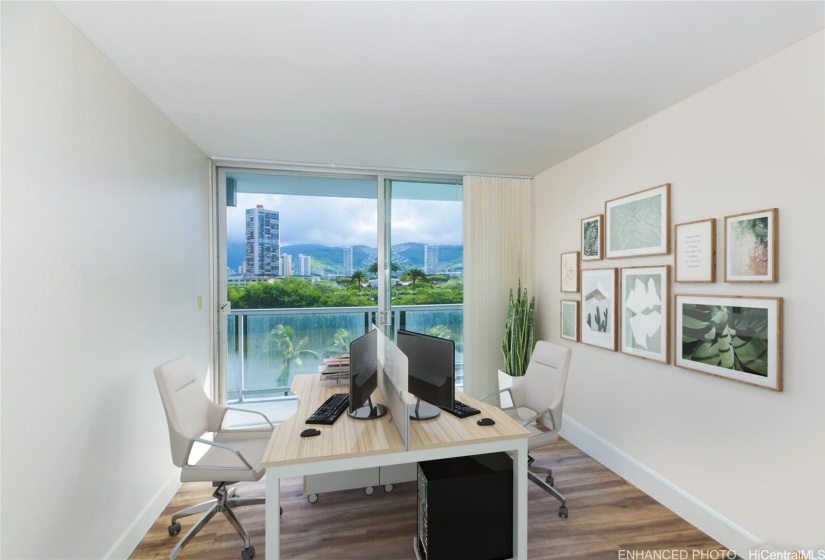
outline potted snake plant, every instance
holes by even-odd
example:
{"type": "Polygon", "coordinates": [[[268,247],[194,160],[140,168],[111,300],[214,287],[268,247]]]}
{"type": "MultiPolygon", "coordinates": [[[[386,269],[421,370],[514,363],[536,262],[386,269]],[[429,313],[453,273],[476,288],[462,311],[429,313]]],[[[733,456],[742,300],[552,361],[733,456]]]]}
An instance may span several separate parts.
{"type": "MultiPolygon", "coordinates": [[[[524,376],[535,345],[535,297],[528,299],[528,293],[526,288],[522,289],[520,279],[515,293],[510,288],[507,318],[501,348],[504,360],[504,369],[499,371],[499,389],[503,390],[512,386],[512,377],[524,376]]],[[[503,407],[512,406],[508,395],[504,393],[501,397],[501,403],[503,407]]]]}

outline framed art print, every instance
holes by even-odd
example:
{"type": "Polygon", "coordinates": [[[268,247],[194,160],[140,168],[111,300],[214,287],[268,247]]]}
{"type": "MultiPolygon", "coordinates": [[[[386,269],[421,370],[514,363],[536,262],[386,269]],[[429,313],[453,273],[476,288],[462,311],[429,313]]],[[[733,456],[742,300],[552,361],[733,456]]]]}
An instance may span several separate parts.
{"type": "Polygon", "coordinates": [[[716,278],[716,218],[675,225],[676,282],[691,282],[695,283],[708,282],[715,282],[716,278]]]}
{"type": "Polygon", "coordinates": [[[620,351],[624,353],[663,363],[670,363],[669,339],[670,311],[670,265],[645,267],[630,267],[621,269],[621,310],[620,315],[622,323],[620,351]]]}
{"type": "Polygon", "coordinates": [[[776,391],[782,391],[783,323],[782,315],[783,299],[779,297],[756,297],[689,295],[676,295],[676,355],[675,364],[680,367],[776,391]]]}
{"type": "Polygon", "coordinates": [[[603,258],[603,214],[581,219],[581,261],[599,260],[603,258]]]}
{"type": "Polygon", "coordinates": [[[616,199],[605,202],[605,250],[606,258],[615,258],[670,254],[670,184],[668,183],[616,199]]]}
{"type": "Polygon", "coordinates": [[[560,338],[576,342],[579,341],[579,300],[561,300],[560,315],[560,338]]]}
{"type": "Polygon", "coordinates": [[[575,252],[561,253],[561,291],[566,292],[579,293],[579,273],[580,253],[576,250],[575,252]]]}
{"type": "Polygon", "coordinates": [[[778,281],[778,210],[775,208],[761,211],[735,215],[725,217],[725,282],[763,282],[772,283],[778,281]]]}
{"type": "Polygon", "coordinates": [[[583,300],[581,305],[580,324],[580,339],[582,343],[591,345],[615,351],[617,339],[617,325],[616,321],[617,307],[616,299],[618,278],[616,267],[607,269],[590,269],[581,271],[582,293],[583,300]]]}

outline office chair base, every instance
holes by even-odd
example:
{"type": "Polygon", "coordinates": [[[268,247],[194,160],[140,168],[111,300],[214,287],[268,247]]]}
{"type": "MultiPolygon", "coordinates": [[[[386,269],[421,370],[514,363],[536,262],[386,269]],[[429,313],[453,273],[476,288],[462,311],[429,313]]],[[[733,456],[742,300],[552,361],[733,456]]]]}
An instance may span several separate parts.
{"type": "MultiPolygon", "coordinates": [[[[549,486],[554,486],[554,479],[553,474],[551,469],[543,467],[532,467],[531,470],[535,473],[542,473],[546,474],[545,481],[549,486]]],[[[528,462],[528,468],[532,464],[528,462]]]]}
{"type": "Polygon", "coordinates": [[[562,503],[559,509],[559,516],[565,518],[569,518],[569,511],[566,505],[566,500],[562,494],[557,491],[554,487],[541,480],[534,472],[537,469],[528,469],[528,478],[554,497],[562,503]]]}
{"type": "Polygon", "coordinates": [[[251,545],[249,536],[234,513],[233,507],[240,507],[248,505],[260,505],[265,504],[265,498],[244,498],[236,497],[234,489],[226,489],[224,484],[220,484],[213,494],[215,500],[196,505],[176,513],[172,517],[172,522],[168,529],[171,537],[181,531],[181,526],[177,519],[197,513],[206,511],[205,515],[184,535],[172,551],[170,555],[170,560],[175,560],[181,551],[204,526],[210,521],[213,516],[219,512],[224,515],[242,539],[244,543],[244,548],[242,552],[242,560],[250,560],[255,554],[255,549],[251,545]]]}

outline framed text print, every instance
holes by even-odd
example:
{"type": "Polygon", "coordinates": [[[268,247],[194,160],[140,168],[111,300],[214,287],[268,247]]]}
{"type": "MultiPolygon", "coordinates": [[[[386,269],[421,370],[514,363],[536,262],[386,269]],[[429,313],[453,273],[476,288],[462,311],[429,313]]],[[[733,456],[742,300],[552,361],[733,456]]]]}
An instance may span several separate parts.
{"type": "Polygon", "coordinates": [[[688,295],[677,295],[675,319],[676,325],[676,355],[675,364],[680,367],[776,391],[782,391],[783,324],[782,315],[782,297],[755,297],[688,295]]]}
{"type": "Polygon", "coordinates": [[[560,265],[561,271],[561,291],[579,293],[579,251],[562,253],[560,265]]]}
{"type": "Polygon", "coordinates": [[[725,282],[763,282],[772,283],[778,281],[778,210],[776,208],[761,211],[729,216],[725,216],[725,282]]]}
{"type": "Polygon", "coordinates": [[[692,282],[696,283],[707,282],[715,282],[716,278],[716,218],[675,225],[676,282],[692,282]]]}
{"type": "Polygon", "coordinates": [[[581,261],[598,260],[603,259],[603,215],[600,214],[592,217],[585,218],[581,220],[581,261]]]}
{"type": "Polygon", "coordinates": [[[615,351],[617,339],[617,325],[616,321],[617,305],[617,268],[593,269],[583,270],[581,274],[582,290],[581,319],[580,323],[581,335],[581,342],[587,344],[615,351]]]}
{"type": "Polygon", "coordinates": [[[561,300],[560,317],[560,338],[577,342],[579,341],[579,301],[575,300],[561,300]]]}
{"type": "Polygon", "coordinates": [[[622,290],[620,318],[622,322],[620,351],[624,353],[666,364],[670,362],[669,340],[670,310],[670,265],[646,267],[621,268],[621,286],[622,290]]]}
{"type": "Polygon", "coordinates": [[[670,183],[605,202],[605,248],[606,258],[616,258],[668,254],[670,250],[669,236],[670,228],[670,183]]]}

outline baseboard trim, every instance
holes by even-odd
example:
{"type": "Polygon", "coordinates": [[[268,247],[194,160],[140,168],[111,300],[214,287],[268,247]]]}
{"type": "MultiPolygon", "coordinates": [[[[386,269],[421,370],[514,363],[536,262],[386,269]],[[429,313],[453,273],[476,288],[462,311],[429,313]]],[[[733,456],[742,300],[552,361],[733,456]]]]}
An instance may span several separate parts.
{"type": "Polygon", "coordinates": [[[759,538],[713,509],[655,471],[628,454],[565,413],[561,435],[572,444],[590,456],[705,533],[741,557],[747,558],[747,552],[757,546],[762,542],[759,538]]]}
{"type": "Polygon", "coordinates": [[[104,556],[102,560],[127,560],[180,488],[182,484],[177,473],[167,481],[149,501],[134,520],[104,556]]]}

